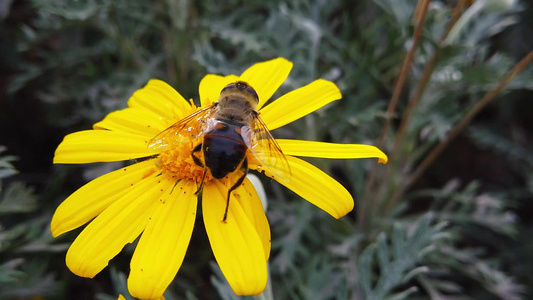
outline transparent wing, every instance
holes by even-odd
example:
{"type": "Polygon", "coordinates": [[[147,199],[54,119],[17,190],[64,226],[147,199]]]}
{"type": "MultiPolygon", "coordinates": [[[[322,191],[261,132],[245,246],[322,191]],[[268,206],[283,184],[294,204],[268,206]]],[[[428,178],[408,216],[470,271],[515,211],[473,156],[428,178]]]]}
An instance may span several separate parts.
{"type": "Polygon", "coordinates": [[[214,111],[214,105],[212,105],[196,112],[175,123],[158,134],[148,142],[148,147],[152,149],[160,151],[177,147],[184,143],[189,142],[193,139],[197,139],[204,135],[207,129],[209,119],[212,115],[214,111]]]}
{"type": "Polygon", "coordinates": [[[258,161],[260,166],[259,170],[263,169],[271,174],[278,181],[286,182],[290,180],[291,174],[289,163],[275,139],[271,134],[264,122],[257,115],[253,121],[251,130],[249,130],[249,133],[243,134],[243,138],[254,156],[258,161]]]}

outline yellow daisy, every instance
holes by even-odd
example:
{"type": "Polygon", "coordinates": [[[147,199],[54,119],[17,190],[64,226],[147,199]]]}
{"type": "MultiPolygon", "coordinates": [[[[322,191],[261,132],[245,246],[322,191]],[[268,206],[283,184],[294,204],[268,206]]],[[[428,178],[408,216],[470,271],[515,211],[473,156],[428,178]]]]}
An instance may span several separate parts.
{"type": "MultiPolygon", "coordinates": [[[[108,265],[109,260],[119,253],[125,245],[140,237],[131,261],[128,287],[132,296],[143,299],[156,299],[160,297],[176,275],[183,261],[191,236],[197,212],[197,192],[202,182],[202,215],[213,253],[224,275],[237,295],[254,295],[263,292],[267,281],[267,261],[271,252],[270,229],[261,203],[251,182],[247,179],[233,191],[226,218],[223,222],[228,190],[243,173],[238,169],[222,179],[215,178],[195,161],[191,153],[199,141],[195,135],[195,128],[190,128],[179,147],[149,147],[156,136],[177,122],[217,101],[223,88],[232,83],[242,81],[253,87],[258,97],[257,109],[260,117],[271,131],[307,115],[342,96],[335,83],[320,79],[282,96],[267,106],[263,107],[288,76],[293,64],[282,57],[253,65],[240,75],[221,76],[209,74],[202,79],[199,88],[201,108],[187,101],[169,85],[159,80],[152,80],[129,99],[128,108],[111,113],[93,126],[93,130],[80,131],[67,135],[55,152],[54,163],[72,164],[143,159],[136,163],[94,179],[69,196],[56,210],[51,223],[51,231],[55,237],[90,222],[71,245],[66,256],[66,264],[72,272],[80,276],[92,278],[108,265]]],[[[279,182],[337,219],[353,210],[354,200],[346,189],[327,174],[296,156],[346,159],[375,157],[386,164],[387,156],[375,147],[367,145],[337,144],[307,141],[276,139],[290,168],[290,176],[279,182]]],[[[268,168],[262,168],[247,151],[250,169],[257,169],[276,179],[268,168]]]]}

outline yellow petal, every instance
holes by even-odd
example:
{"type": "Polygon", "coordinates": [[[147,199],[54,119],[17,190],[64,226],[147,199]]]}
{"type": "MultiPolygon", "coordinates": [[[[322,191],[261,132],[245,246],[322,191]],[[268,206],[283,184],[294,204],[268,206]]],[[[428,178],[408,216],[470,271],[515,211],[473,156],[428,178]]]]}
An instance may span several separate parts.
{"type": "Polygon", "coordinates": [[[139,107],[137,108],[128,108],[110,113],[101,121],[93,125],[93,129],[105,129],[113,131],[118,131],[138,135],[145,136],[149,138],[152,138],[159,133],[171,125],[160,116],[149,110],[139,107]]]}
{"type": "Polygon", "coordinates": [[[316,167],[300,159],[291,156],[287,156],[288,161],[291,168],[291,176],[290,181],[284,182],[279,182],[300,196],[328,213],[334,217],[339,218],[345,215],[353,209],[354,201],[349,192],[337,181],[316,167]]]}
{"type": "Polygon", "coordinates": [[[257,93],[259,98],[259,103],[257,109],[260,109],[272,96],[286,79],[291,71],[293,63],[283,58],[277,58],[265,62],[257,63],[253,65],[242,73],[238,80],[247,82],[257,93]]]}
{"type": "Polygon", "coordinates": [[[56,150],[53,162],[58,163],[70,164],[83,163],[122,161],[127,160],[154,155],[154,150],[149,149],[147,146],[149,139],[143,136],[105,130],[87,130],[73,133],[66,136],[56,150]]]}
{"type": "Polygon", "coordinates": [[[269,224],[267,219],[260,199],[253,185],[247,177],[242,186],[237,189],[233,192],[235,199],[237,199],[244,212],[257,231],[262,242],[265,253],[266,260],[270,259],[269,258],[271,246],[271,234],[269,224]]]}
{"type": "Polygon", "coordinates": [[[199,94],[202,107],[206,107],[210,105],[218,99],[223,88],[227,85],[234,82],[238,81],[238,77],[235,75],[221,76],[219,75],[209,74],[204,76],[199,85],[199,94]]]}
{"type": "Polygon", "coordinates": [[[265,122],[270,130],[274,130],[313,112],[327,104],[336,100],[341,99],[342,95],[336,85],[332,82],[322,79],[318,79],[305,86],[290,92],[282,96],[262,109],[261,108],[260,115],[261,119],[265,122]]]}
{"type": "Polygon", "coordinates": [[[66,256],[66,264],[73,273],[79,276],[92,278],[104,268],[106,267],[110,259],[117,255],[126,244],[134,241],[145,228],[156,207],[160,197],[166,189],[172,188],[175,182],[156,177],[152,177],[141,182],[106,209],[85,228],[70,246],[66,256]]]}
{"type": "Polygon", "coordinates": [[[131,107],[141,107],[149,110],[162,117],[166,120],[173,120],[171,123],[175,122],[193,112],[192,111],[190,104],[173,88],[162,80],[151,79],[144,88],[136,91],[128,101],[128,105],[131,107]]]}
{"type": "Polygon", "coordinates": [[[378,162],[383,164],[387,163],[387,156],[375,146],[359,144],[342,144],[308,141],[298,140],[276,139],[284,154],[288,155],[310,157],[338,159],[348,159],[371,158],[378,158],[378,162]]]}
{"type": "Polygon", "coordinates": [[[69,196],[66,200],[62,202],[55,212],[51,222],[51,227],[52,235],[56,237],[64,233],[74,229],[88,222],[99,214],[115,201],[128,192],[139,182],[144,179],[158,175],[154,160],[148,160],[143,162],[128,166],[104,175],[93,180],[82,187],[69,196]]]}
{"type": "Polygon", "coordinates": [[[131,262],[131,271],[128,280],[128,289],[133,297],[141,299],[155,299],[161,297],[164,292],[176,275],[183,261],[192,233],[196,216],[197,197],[194,193],[196,189],[195,182],[188,180],[182,180],[173,189],[169,189],[161,196],[156,209],[145,229],[134,252],[131,262]]]}
{"type": "Polygon", "coordinates": [[[250,221],[238,201],[230,201],[229,209],[226,222],[222,221],[226,204],[227,188],[219,180],[215,180],[204,187],[202,202],[203,217],[207,234],[216,260],[234,292],[238,295],[255,295],[260,293],[265,289],[267,281],[267,267],[262,242],[254,226],[250,221]]]}
{"type": "MultiPolygon", "coordinates": [[[[117,300],[126,300],[122,294],[120,294],[117,300]]],[[[154,299],[157,300],[165,300],[165,297],[163,296],[159,297],[161,298],[154,299]]]]}

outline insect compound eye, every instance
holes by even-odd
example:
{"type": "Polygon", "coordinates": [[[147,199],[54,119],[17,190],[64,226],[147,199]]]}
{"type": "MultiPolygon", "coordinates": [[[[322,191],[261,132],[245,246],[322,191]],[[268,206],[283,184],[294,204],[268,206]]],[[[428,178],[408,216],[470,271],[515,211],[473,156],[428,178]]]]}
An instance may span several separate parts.
{"type": "Polygon", "coordinates": [[[223,88],[221,92],[222,93],[236,88],[236,83],[232,83],[228,85],[223,88]]]}
{"type": "Polygon", "coordinates": [[[246,92],[250,94],[256,101],[258,103],[259,101],[258,96],[255,90],[251,87],[247,85],[246,90],[246,92]]]}
{"type": "Polygon", "coordinates": [[[246,92],[250,95],[258,102],[258,96],[255,90],[250,86],[246,83],[240,81],[235,83],[237,88],[238,89],[246,92]]]}
{"type": "Polygon", "coordinates": [[[238,82],[236,82],[235,85],[237,88],[237,89],[241,90],[241,91],[246,89],[248,86],[249,85],[244,82],[240,81],[238,82]]]}

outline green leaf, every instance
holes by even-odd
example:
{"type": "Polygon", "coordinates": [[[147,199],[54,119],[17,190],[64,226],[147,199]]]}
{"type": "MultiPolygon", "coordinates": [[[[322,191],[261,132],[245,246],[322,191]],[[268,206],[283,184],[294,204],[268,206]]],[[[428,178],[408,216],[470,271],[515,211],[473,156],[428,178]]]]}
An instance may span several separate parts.
{"type": "Polygon", "coordinates": [[[441,234],[445,227],[440,223],[436,223],[433,214],[429,213],[419,218],[412,226],[412,228],[401,227],[398,225],[393,226],[392,238],[388,238],[387,234],[383,232],[378,235],[376,243],[368,246],[360,256],[358,260],[359,284],[363,297],[369,300],[392,299],[398,300],[405,299],[415,292],[416,288],[410,287],[399,293],[394,294],[392,293],[405,284],[415,276],[428,271],[427,267],[419,266],[418,265],[424,255],[436,250],[436,246],[443,242],[447,235],[441,234]],[[376,274],[372,271],[376,263],[380,272],[376,274]],[[374,261],[374,256],[377,256],[377,261],[374,261]]]}
{"type": "Polygon", "coordinates": [[[30,187],[26,187],[23,183],[13,182],[8,188],[0,201],[0,215],[6,214],[19,213],[26,213],[31,212],[37,209],[38,205],[36,196],[34,194],[34,190],[30,187]]]}
{"type": "MultiPolygon", "coordinates": [[[[12,164],[11,162],[12,162],[18,159],[16,156],[7,155],[9,156],[0,156],[0,179],[5,178],[18,173],[18,172],[12,164]]],[[[0,154],[8,149],[7,148],[7,147],[0,145],[0,154]]],[[[1,187],[0,185],[0,189],[1,191],[1,187]]]]}

